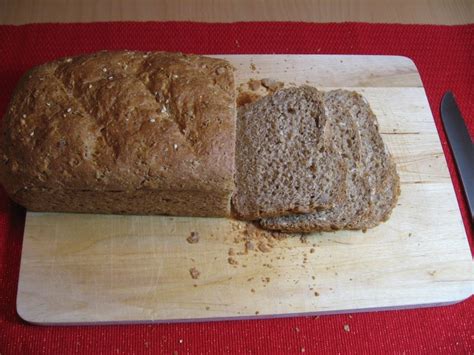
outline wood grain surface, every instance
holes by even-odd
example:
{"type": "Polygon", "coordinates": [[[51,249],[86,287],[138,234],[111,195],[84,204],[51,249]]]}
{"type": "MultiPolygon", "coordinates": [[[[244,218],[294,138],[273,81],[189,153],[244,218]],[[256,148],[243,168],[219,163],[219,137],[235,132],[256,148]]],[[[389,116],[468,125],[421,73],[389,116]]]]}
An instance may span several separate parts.
{"type": "Polygon", "coordinates": [[[368,22],[443,24],[449,25],[470,23],[474,22],[474,2],[470,0],[363,0],[359,1],[345,0],[290,0],[286,1],[274,0],[125,0],[118,1],[111,0],[0,0],[0,24],[17,24],[43,22],[82,22],[105,21],[157,21],[184,20],[214,22],[257,21],[297,21],[320,22],[342,22],[347,21],[368,22]]]}
{"type": "Polygon", "coordinates": [[[366,232],[344,232],[315,234],[302,239],[296,235],[280,240],[256,230],[246,223],[225,219],[148,216],[121,216],[27,213],[17,301],[18,314],[25,320],[39,324],[57,324],[183,321],[347,312],[443,304],[463,300],[473,293],[473,263],[449,173],[421,80],[412,61],[403,57],[363,56],[339,56],[238,55],[225,57],[235,65],[237,82],[243,84],[250,78],[278,78],[291,86],[305,83],[323,88],[346,87],[363,93],[377,115],[384,140],[395,158],[401,178],[401,196],[390,220],[366,232]],[[199,242],[187,242],[192,231],[199,234],[199,242]]]}

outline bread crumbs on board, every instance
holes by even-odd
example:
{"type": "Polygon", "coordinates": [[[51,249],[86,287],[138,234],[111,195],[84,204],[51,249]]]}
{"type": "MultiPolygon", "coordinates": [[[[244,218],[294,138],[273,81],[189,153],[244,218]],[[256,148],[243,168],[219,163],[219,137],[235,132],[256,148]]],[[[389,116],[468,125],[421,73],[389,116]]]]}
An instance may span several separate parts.
{"type": "Polygon", "coordinates": [[[300,240],[301,243],[306,244],[308,243],[308,236],[306,235],[301,235],[300,240]]]}
{"type": "Polygon", "coordinates": [[[257,79],[251,78],[245,83],[241,83],[237,88],[238,95],[236,100],[237,104],[237,108],[254,102],[265,96],[274,94],[277,91],[285,86],[284,83],[271,78],[257,79]]]}
{"type": "Polygon", "coordinates": [[[186,239],[188,243],[193,244],[198,243],[200,238],[199,234],[198,233],[193,231],[194,232],[191,232],[187,239],[186,239]]]}
{"type": "Polygon", "coordinates": [[[264,253],[267,253],[271,251],[271,248],[265,243],[264,242],[260,242],[258,245],[258,250],[259,250],[264,253]]]}
{"type": "Polygon", "coordinates": [[[261,80],[262,87],[263,86],[271,93],[273,93],[280,89],[284,87],[284,83],[270,78],[265,78],[261,80]]]}
{"type": "Polygon", "coordinates": [[[198,279],[200,275],[200,272],[194,267],[193,267],[189,269],[189,272],[193,280],[194,279],[198,279]]]}
{"type": "Polygon", "coordinates": [[[236,101],[237,103],[237,107],[239,107],[249,104],[258,100],[261,96],[255,93],[251,92],[240,92],[238,96],[236,101]]]}
{"type": "Polygon", "coordinates": [[[254,91],[258,90],[261,86],[261,80],[251,79],[248,81],[248,85],[251,90],[254,91]]]}
{"type": "Polygon", "coordinates": [[[239,264],[238,261],[231,257],[228,258],[228,263],[231,265],[237,265],[239,264]]]}
{"type": "Polygon", "coordinates": [[[246,253],[247,252],[253,250],[255,250],[255,244],[251,241],[246,241],[245,246],[246,253]]]}

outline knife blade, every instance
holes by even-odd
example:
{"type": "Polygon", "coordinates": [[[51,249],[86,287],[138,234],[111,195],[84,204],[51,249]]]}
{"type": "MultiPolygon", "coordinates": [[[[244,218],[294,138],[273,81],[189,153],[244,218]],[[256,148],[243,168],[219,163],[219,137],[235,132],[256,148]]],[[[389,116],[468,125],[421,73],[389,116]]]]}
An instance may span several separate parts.
{"type": "Polygon", "coordinates": [[[460,111],[456,103],[453,93],[448,90],[443,97],[441,104],[441,116],[448,140],[451,146],[455,161],[465,193],[471,216],[471,221],[474,221],[474,146],[460,111]]]}

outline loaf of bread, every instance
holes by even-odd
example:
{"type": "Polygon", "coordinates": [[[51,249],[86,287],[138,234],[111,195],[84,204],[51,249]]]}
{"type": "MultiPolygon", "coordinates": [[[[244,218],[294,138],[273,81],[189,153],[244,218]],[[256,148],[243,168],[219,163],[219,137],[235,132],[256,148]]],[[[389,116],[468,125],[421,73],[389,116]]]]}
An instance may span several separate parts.
{"type": "Polygon", "coordinates": [[[1,164],[0,179],[8,194],[18,203],[33,211],[47,211],[204,216],[230,216],[230,197],[234,190],[234,163],[236,122],[235,91],[232,67],[227,61],[199,56],[157,52],[104,52],[59,60],[34,68],[23,76],[15,91],[2,122],[0,149],[1,164]]]}
{"type": "Polygon", "coordinates": [[[13,200],[33,211],[43,211],[226,217],[256,221],[265,229],[287,232],[304,232],[371,228],[388,218],[396,203],[400,190],[395,164],[379,133],[377,120],[365,99],[355,92],[340,90],[324,92],[308,86],[282,89],[236,110],[236,94],[232,66],[225,60],[176,53],[123,51],[105,52],[58,60],[32,69],[20,80],[2,122],[0,149],[0,181],[13,200]]]}

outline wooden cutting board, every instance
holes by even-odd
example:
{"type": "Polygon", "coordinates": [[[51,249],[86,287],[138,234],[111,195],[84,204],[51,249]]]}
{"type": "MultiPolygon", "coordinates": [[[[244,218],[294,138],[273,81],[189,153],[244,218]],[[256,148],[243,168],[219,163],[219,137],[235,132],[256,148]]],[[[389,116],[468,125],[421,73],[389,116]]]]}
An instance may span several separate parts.
{"type": "Polygon", "coordinates": [[[39,324],[69,324],[90,323],[212,320],[245,317],[260,317],[359,311],[445,304],[461,301],[473,293],[473,263],[449,173],[421,80],[413,62],[409,58],[393,56],[239,55],[220,56],[234,63],[237,82],[242,85],[252,78],[275,78],[291,85],[309,84],[321,88],[344,87],[356,90],[365,95],[378,117],[383,138],[396,160],[402,183],[399,202],[388,222],[366,232],[345,232],[314,234],[302,239],[296,236],[278,240],[268,234],[257,232],[245,223],[224,219],[147,216],[128,216],[27,213],[17,301],[18,314],[25,320],[39,324]],[[187,242],[192,231],[200,235],[197,243],[187,242]]]}

